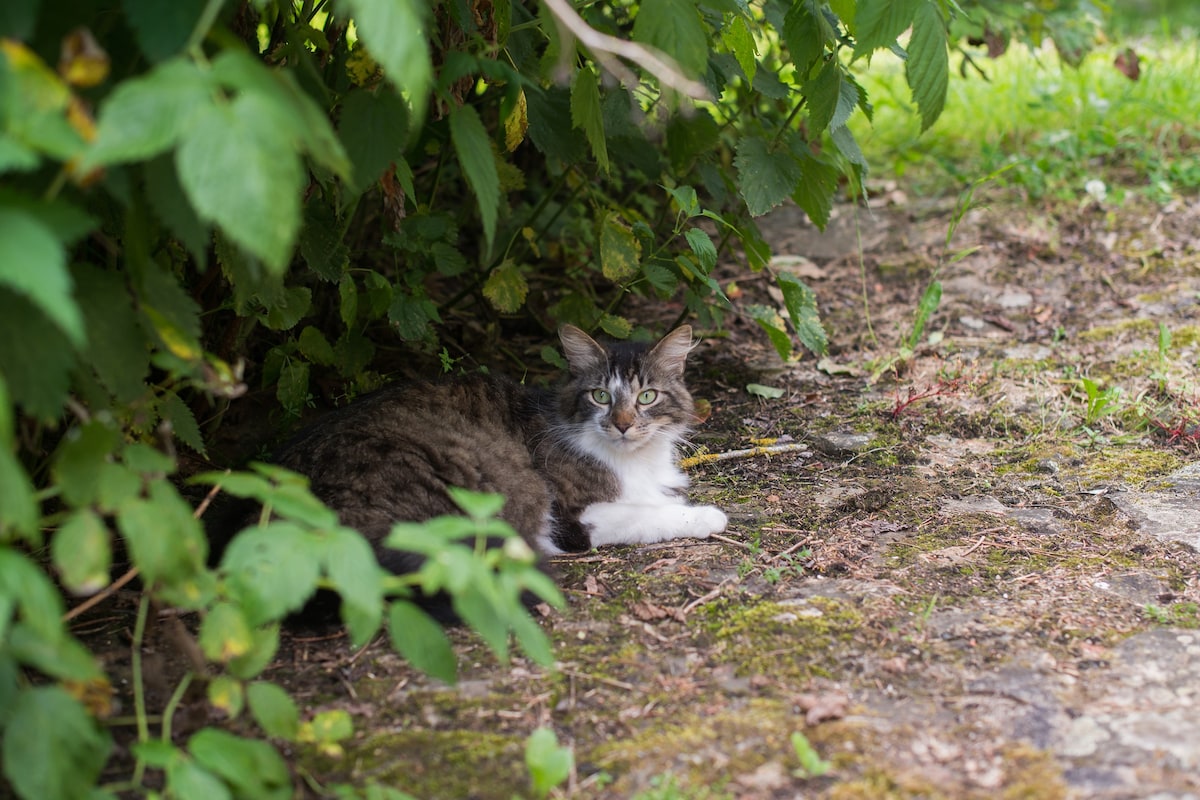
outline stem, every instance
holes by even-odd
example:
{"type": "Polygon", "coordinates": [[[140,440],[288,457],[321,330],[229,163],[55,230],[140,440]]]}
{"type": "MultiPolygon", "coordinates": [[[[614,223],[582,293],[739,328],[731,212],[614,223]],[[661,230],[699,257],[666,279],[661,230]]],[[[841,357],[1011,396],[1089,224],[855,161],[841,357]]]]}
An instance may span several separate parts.
{"type": "Polygon", "coordinates": [[[194,673],[189,671],[184,676],[169,700],[164,710],[162,718],[162,732],[161,737],[162,741],[169,744],[172,740],[172,726],[173,716],[186,691],[189,687],[194,677],[194,673]]]}
{"type": "Polygon", "coordinates": [[[806,105],[807,100],[802,95],[787,117],[777,130],[772,141],[778,141],[786,131],[787,132],[790,128],[791,123],[798,114],[801,109],[806,105]]]}
{"type": "Polygon", "coordinates": [[[185,50],[190,51],[199,51],[201,44],[214,23],[219,12],[225,0],[208,0],[188,40],[185,50]]]}
{"type": "MultiPolygon", "coordinates": [[[[137,721],[138,741],[142,743],[148,742],[150,738],[146,709],[141,653],[150,601],[149,593],[143,592],[139,606],[133,635],[131,656],[132,676],[134,693],[135,713],[137,721]]],[[[139,756],[136,761],[132,782],[140,787],[146,766],[143,758],[139,756]]]]}

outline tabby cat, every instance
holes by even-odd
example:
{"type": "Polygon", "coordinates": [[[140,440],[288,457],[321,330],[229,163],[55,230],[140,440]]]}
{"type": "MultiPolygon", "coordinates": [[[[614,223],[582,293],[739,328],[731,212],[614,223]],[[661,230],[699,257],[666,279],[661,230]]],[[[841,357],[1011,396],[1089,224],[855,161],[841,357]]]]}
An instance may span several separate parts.
{"type": "Polygon", "coordinates": [[[494,376],[474,375],[439,383],[406,384],[375,392],[321,419],[288,442],[273,460],[310,478],[312,492],[375,545],[382,566],[400,574],[420,566],[419,556],[378,546],[396,521],[420,521],[458,510],[445,490],[449,486],[504,494],[508,499],[500,514],[542,555],[584,551],[602,545],[651,543],[686,537],[703,538],[726,529],[726,515],[714,506],[689,506],[684,495],[688,480],[677,464],[677,448],[695,417],[692,398],[683,382],[685,360],[693,345],[690,326],[679,327],[652,347],[634,343],[599,344],[577,327],[566,326],[559,332],[570,373],[558,390],[535,389],[494,376]]]}

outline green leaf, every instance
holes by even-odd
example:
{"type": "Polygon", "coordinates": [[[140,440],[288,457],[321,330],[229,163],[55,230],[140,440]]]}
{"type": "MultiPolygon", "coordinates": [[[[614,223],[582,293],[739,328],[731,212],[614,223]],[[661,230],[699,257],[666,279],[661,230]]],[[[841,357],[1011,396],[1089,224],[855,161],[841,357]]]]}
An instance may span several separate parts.
{"type": "Polygon", "coordinates": [[[633,325],[629,320],[623,317],[607,313],[601,316],[598,325],[607,334],[618,339],[626,339],[633,333],[633,325]]]}
{"type": "Polygon", "coordinates": [[[343,0],[357,22],[356,29],[372,55],[384,69],[385,75],[401,94],[407,96],[414,107],[413,130],[419,129],[433,75],[426,24],[429,6],[425,0],[343,0]]]}
{"type": "Polygon", "coordinates": [[[276,623],[255,629],[251,632],[251,649],[243,655],[233,659],[226,665],[231,675],[244,680],[248,680],[257,676],[265,670],[273,660],[279,648],[279,639],[280,625],[276,623]]]}
{"type": "Polygon", "coordinates": [[[855,18],[857,40],[855,46],[855,58],[864,56],[879,48],[887,47],[895,42],[898,36],[912,24],[919,5],[929,0],[859,0],[855,18]]]}
{"type": "Polygon", "coordinates": [[[392,88],[381,86],[374,90],[354,89],[343,99],[338,131],[353,166],[348,201],[375,183],[389,165],[401,159],[408,132],[408,110],[402,98],[392,88]]]}
{"type": "Polygon", "coordinates": [[[634,233],[616,212],[608,212],[602,219],[600,233],[600,247],[601,269],[606,278],[616,283],[626,282],[638,274],[641,254],[641,244],[634,233]]]}
{"type": "Polygon", "coordinates": [[[54,535],[51,541],[53,560],[65,587],[78,594],[91,594],[109,584],[112,551],[110,533],[102,518],[87,508],[74,512],[54,535]]]}
{"type": "Polygon", "coordinates": [[[490,249],[495,235],[500,197],[500,183],[488,133],[474,108],[466,105],[454,108],[449,115],[449,124],[452,142],[467,181],[475,195],[479,206],[485,239],[490,249]]]}
{"type": "Polygon", "coordinates": [[[358,295],[357,286],[352,276],[345,273],[339,280],[338,284],[339,300],[339,314],[344,325],[348,328],[353,327],[357,319],[358,307],[358,295]]]}
{"type": "Polygon", "coordinates": [[[734,163],[738,173],[738,187],[752,216],[762,215],[785,200],[795,189],[802,177],[801,169],[790,152],[780,149],[775,149],[764,139],[756,137],[744,137],[739,143],[734,163]]]}
{"type": "Polygon", "coordinates": [[[608,150],[601,109],[599,89],[599,77],[591,66],[585,66],[574,74],[571,95],[571,115],[572,127],[583,129],[601,172],[609,172],[608,150]]]}
{"type": "MultiPolygon", "coordinates": [[[[95,167],[124,162],[147,159],[171,149],[192,127],[193,121],[213,112],[213,87],[208,78],[190,59],[181,58],[162,63],[143,76],[122,80],[101,106],[95,140],[86,152],[80,170],[83,174],[95,167]]],[[[157,5],[153,0],[142,0],[157,5]]]]}
{"type": "Polygon", "coordinates": [[[76,363],[75,353],[71,343],[61,329],[27,299],[0,286],[0,375],[6,380],[13,403],[21,407],[30,415],[44,420],[57,419],[68,392],[71,371],[76,363]]]}
{"type": "Polygon", "coordinates": [[[234,242],[258,258],[275,274],[282,273],[288,263],[301,221],[300,194],[305,176],[286,129],[280,129],[275,107],[258,93],[245,91],[230,103],[207,106],[195,115],[175,155],[180,181],[200,219],[217,224],[234,242]]]}
{"type": "Polygon", "coordinates": [[[93,721],[79,702],[58,687],[36,687],[18,693],[15,705],[9,716],[3,743],[3,771],[17,795],[24,798],[59,798],[66,800],[89,797],[112,748],[111,737],[93,721]]]}
{"type": "Polygon", "coordinates": [[[0,496],[5,500],[0,505],[0,542],[9,540],[9,530],[33,544],[39,544],[40,532],[38,528],[39,508],[34,496],[34,488],[24,469],[7,444],[0,444],[0,496]]]}
{"type": "Polygon", "coordinates": [[[510,260],[506,260],[489,275],[483,287],[483,293],[495,309],[503,313],[513,313],[520,309],[525,301],[529,287],[521,267],[510,260]]]}
{"type": "Polygon", "coordinates": [[[798,75],[801,81],[807,76],[811,67],[823,53],[825,48],[825,39],[819,20],[814,16],[810,2],[796,2],[791,4],[785,17],[782,35],[798,75]]]}
{"type": "Polygon", "coordinates": [[[766,306],[752,305],[744,309],[758,324],[767,333],[768,337],[781,359],[788,360],[792,353],[792,342],[786,328],[786,324],[778,312],[774,309],[766,306]]]}
{"type": "Polygon", "coordinates": [[[269,621],[282,619],[287,614],[299,610],[315,592],[320,574],[318,541],[297,523],[273,521],[266,526],[247,529],[234,538],[223,555],[221,565],[227,576],[231,591],[240,600],[250,626],[258,626],[269,621]]]}
{"type": "Polygon", "coordinates": [[[205,0],[176,0],[166,3],[155,0],[121,0],[125,14],[124,18],[134,30],[141,50],[153,62],[160,62],[179,52],[187,43],[206,5],[205,0]]]}
{"type": "Polygon", "coordinates": [[[190,759],[179,757],[170,762],[166,767],[167,786],[171,797],[180,800],[230,800],[233,796],[225,783],[213,772],[203,767],[190,759]]]}
{"type": "Polygon", "coordinates": [[[905,342],[910,350],[914,350],[919,343],[924,332],[924,329],[929,318],[939,307],[942,295],[942,286],[940,281],[934,280],[928,285],[919,302],[912,328],[905,342]]]}
{"type": "Polygon", "coordinates": [[[757,68],[757,46],[745,18],[738,14],[722,31],[722,40],[728,49],[733,54],[747,79],[753,82],[757,68]]]}
{"type": "Polygon", "coordinates": [[[80,427],[70,430],[64,437],[55,455],[52,471],[55,481],[61,488],[64,498],[72,505],[78,507],[97,502],[99,497],[100,473],[120,444],[120,434],[114,429],[94,418],[80,427]]]}
{"type": "Polygon", "coordinates": [[[401,338],[410,341],[432,337],[431,322],[440,322],[440,317],[435,304],[420,290],[413,294],[400,288],[393,296],[392,302],[388,310],[388,318],[401,338]]]}
{"type": "Polygon", "coordinates": [[[309,396],[309,374],[310,368],[308,363],[294,359],[287,362],[281,371],[276,388],[276,396],[281,405],[290,416],[299,417],[308,403],[309,396]]]}
{"type": "Polygon", "coordinates": [[[290,330],[303,318],[308,314],[312,304],[312,290],[307,287],[287,287],[270,302],[267,309],[266,320],[267,327],[273,330],[290,330]]]}
{"type": "Polygon", "coordinates": [[[691,228],[685,234],[685,238],[693,252],[699,260],[701,268],[705,273],[709,273],[715,268],[718,257],[718,252],[708,233],[699,228],[691,228]]]}
{"type": "Polygon", "coordinates": [[[252,650],[253,640],[251,626],[239,606],[228,602],[221,602],[212,607],[202,620],[198,637],[198,643],[206,658],[214,662],[223,663],[245,655],[252,650]]]}
{"type": "Polygon", "coordinates": [[[394,649],[408,660],[414,667],[431,676],[450,684],[456,683],[457,674],[457,662],[455,654],[441,626],[418,607],[403,600],[391,603],[389,610],[389,632],[394,649]]]}
{"type": "Polygon", "coordinates": [[[798,147],[803,148],[802,153],[798,159],[802,177],[791,196],[793,200],[822,232],[828,223],[832,212],[833,201],[841,174],[837,168],[813,156],[805,143],[800,143],[798,147]]]}
{"type": "Polygon", "coordinates": [[[539,797],[546,797],[550,791],[565,782],[570,776],[574,763],[573,753],[570,748],[559,746],[556,735],[551,729],[542,727],[535,730],[526,741],[525,756],[526,766],[529,772],[534,794],[539,797]]]}
{"type": "Polygon", "coordinates": [[[937,3],[927,0],[918,7],[913,23],[913,30],[908,46],[908,58],[905,65],[907,80],[922,120],[921,131],[928,129],[941,114],[945,104],[948,87],[949,59],[947,49],[947,31],[937,3]]]}
{"type": "Polygon", "coordinates": [[[91,681],[101,679],[103,674],[94,655],[77,640],[67,635],[61,635],[55,639],[49,639],[39,636],[30,625],[24,622],[17,622],[8,633],[6,651],[21,663],[52,678],[76,681],[91,681]]]}
{"type": "Polygon", "coordinates": [[[268,736],[292,741],[296,739],[300,724],[299,711],[295,703],[287,692],[276,684],[264,681],[257,681],[247,686],[246,697],[251,713],[258,724],[268,736]]]}
{"type": "Polygon", "coordinates": [[[204,455],[206,451],[202,434],[194,415],[189,406],[174,392],[165,392],[162,396],[159,410],[165,420],[169,422],[172,430],[179,440],[199,454],[204,455]]]}
{"type": "Polygon", "coordinates": [[[30,213],[0,206],[0,283],[29,299],[79,348],[86,344],[85,326],[82,315],[72,295],[73,282],[66,266],[66,254],[60,242],[49,229],[30,213]]]}
{"type": "Polygon", "coordinates": [[[309,268],[326,281],[336,282],[342,277],[349,265],[349,249],[343,240],[343,222],[336,217],[336,209],[321,196],[314,194],[305,206],[303,225],[300,233],[299,246],[301,254],[309,268]]]}
{"type": "Polygon", "coordinates": [[[145,391],[144,380],[149,370],[147,341],[134,310],[129,289],[119,274],[80,264],[73,267],[72,272],[78,296],[84,300],[82,308],[88,336],[87,361],[96,372],[101,382],[120,403],[129,403],[145,391]]]}
{"type": "Polygon", "coordinates": [[[161,579],[169,583],[178,583],[192,577],[203,568],[207,555],[207,541],[198,522],[192,515],[192,509],[180,496],[171,484],[161,480],[150,483],[147,499],[135,498],[121,506],[118,515],[118,526],[128,545],[133,562],[139,568],[146,585],[161,579]]]}
{"type": "Polygon", "coordinates": [[[800,341],[809,351],[819,356],[826,354],[828,347],[828,338],[820,320],[816,297],[812,290],[798,278],[789,273],[782,272],[777,275],[777,283],[783,294],[785,306],[800,341]]]}
{"type": "Polygon", "coordinates": [[[203,728],[189,739],[187,749],[198,764],[214,773],[231,786],[238,797],[272,800],[291,797],[289,774],[286,763],[272,746],[264,741],[242,738],[215,728],[203,728]]]}
{"type": "Polygon", "coordinates": [[[746,385],[746,391],[750,394],[754,396],[766,399],[777,399],[782,397],[786,394],[786,390],[757,383],[750,383],[746,385]]]}
{"type": "Polygon", "coordinates": [[[707,66],[709,45],[707,32],[694,0],[642,0],[634,24],[632,35],[634,40],[657,48],[673,59],[686,74],[693,77],[704,73],[707,66]]]}
{"type": "Polygon", "coordinates": [[[860,166],[865,170],[868,165],[866,158],[848,126],[841,126],[830,130],[830,138],[841,155],[853,164],[860,166]]]}
{"type": "Polygon", "coordinates": [[[221,710],[229,719],[236,719],[240,714],[244,704],[244,691],[242,682],[228,675],[219,675],[209,681],[207,689],[208,702],[215,708],[221,710]]]}
{"type": "Polygon", "coordinates": [[[361,646],[373,636],[382,622],[383,588],[383,572],[371,547],[361,535],[349,528],[337,527],[326,532],[321,553],[321,566],[342,599],[341,611],[348,628],[353,646],[361,646]]]}
{"type": "Polygon", "coordinates": [[[21,617],[32,634],[39,639],[55,643],[66,637],[61,618],[65,610],[61,596],[45,573],[28,557],[14,549],[0,545],[0,597],[10,598],[21,610],[21,617]]]}
{"type": "Polygon", "coordinates": [[[306,326],[301,332],[297,343],[301,353],[313,363],[328,366],[334,364],[334,353],[333,348],[320,330],[312,326],[306,326]]]}

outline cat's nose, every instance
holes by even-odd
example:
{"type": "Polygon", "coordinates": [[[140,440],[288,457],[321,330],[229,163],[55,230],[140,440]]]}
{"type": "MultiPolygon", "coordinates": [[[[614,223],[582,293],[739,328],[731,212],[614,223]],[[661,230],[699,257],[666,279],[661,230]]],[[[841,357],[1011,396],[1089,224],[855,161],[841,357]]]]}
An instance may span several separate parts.
{"type": "Polygon", "coordinates": [[[634,420],[633,415],[619,412],[612,413],[611,422],[614,427],[623,434],[627,432],[632,427],[634,420]]]}

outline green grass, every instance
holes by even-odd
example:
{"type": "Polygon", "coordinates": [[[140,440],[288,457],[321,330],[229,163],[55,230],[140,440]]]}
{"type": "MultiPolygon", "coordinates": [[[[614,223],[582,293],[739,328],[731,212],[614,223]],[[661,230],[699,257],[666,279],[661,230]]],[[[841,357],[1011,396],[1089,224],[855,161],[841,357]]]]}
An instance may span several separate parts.
{"type": "MultiPolygon", "coordinates": [[[[875,64],[860,78],[876,108],[873,126],[857,115],[851,125],[877,175],[886,168],[920,192],[952,190],[978,178],[1008,168],[995,178],[998,184],[1017,187],[1032,199],[1087,202],[1089,181],[1102,181],[1105,200],[1119,203],[1127,192],[1143,193],[1159,201],[1200,190],[1200,81],[1200,54],[1190,37],[1156,36],[1107,45],[1089,54],[1077,70],[1063,65],[1049,47],[1036,53],[1017,45],[996,61],[976,57],[988,77],[986,81],[968,67],[966,79],[957,73],[961,56],[954,56],[947,109],[932,129],[921,135],[900,62],[875,64]],[[1112,65],[1117,52],[1132,45],[1141,58],[1141,78],[1131,82],[1112,65]]],[[[1101,194],[1100,184],[1091,184],[1092,193],[1101,194]]]]}

